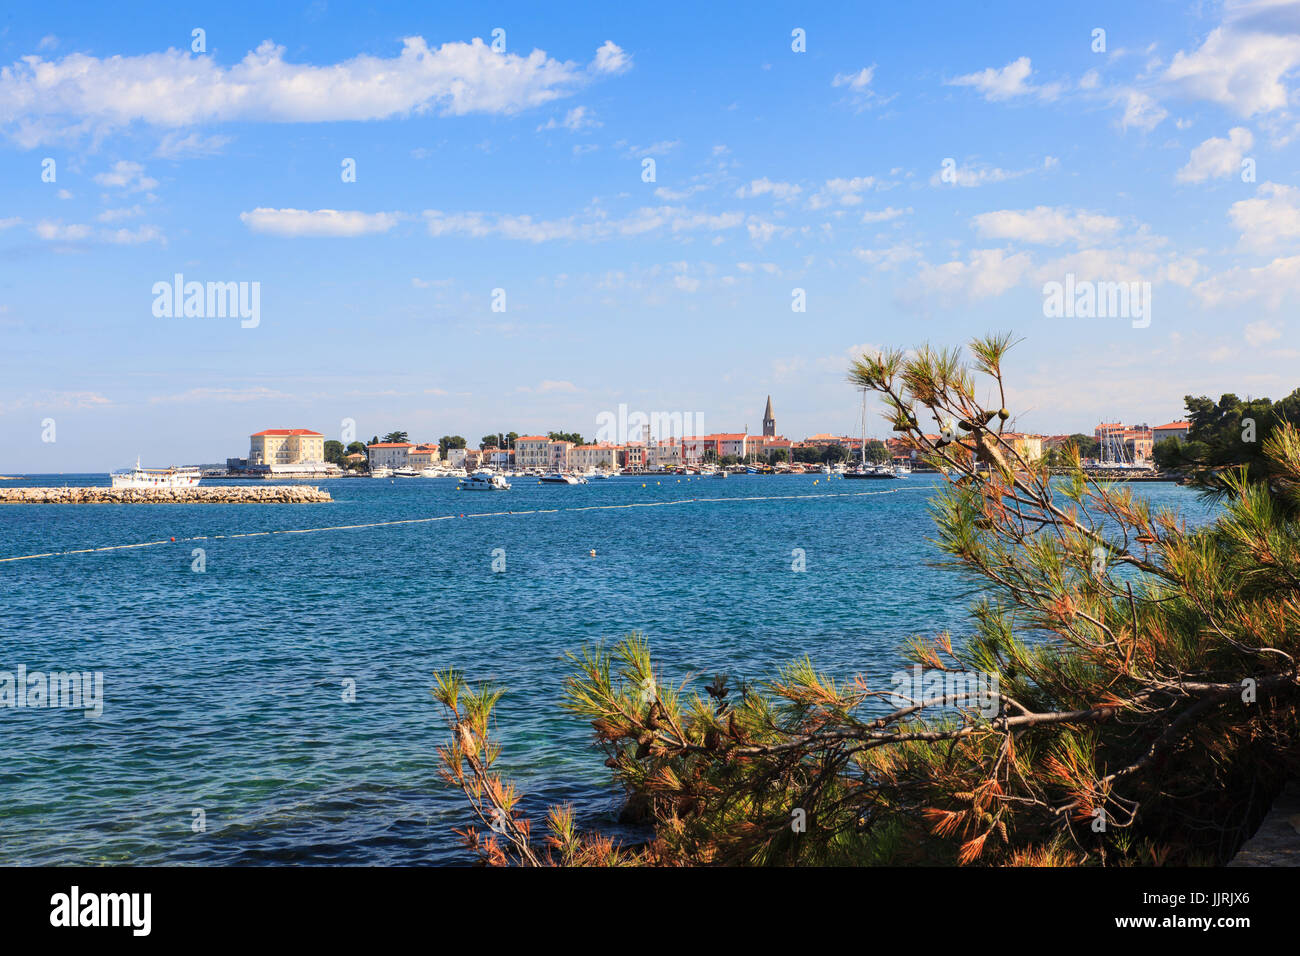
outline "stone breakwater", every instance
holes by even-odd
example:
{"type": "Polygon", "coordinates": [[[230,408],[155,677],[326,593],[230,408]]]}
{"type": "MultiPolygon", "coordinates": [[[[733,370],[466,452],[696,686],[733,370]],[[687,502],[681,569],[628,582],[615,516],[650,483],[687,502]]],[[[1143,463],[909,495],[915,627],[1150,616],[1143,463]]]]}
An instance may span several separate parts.
{"type": "Polygon", "coordinates": [[[225,487],[157,488],[53,487],[0,488],[0,504],[103,504],[148,503],[152,504],[233,503],[260,504],[331,502],[333,497],[329,493],[313,486],[229,486],[225,487]]]}

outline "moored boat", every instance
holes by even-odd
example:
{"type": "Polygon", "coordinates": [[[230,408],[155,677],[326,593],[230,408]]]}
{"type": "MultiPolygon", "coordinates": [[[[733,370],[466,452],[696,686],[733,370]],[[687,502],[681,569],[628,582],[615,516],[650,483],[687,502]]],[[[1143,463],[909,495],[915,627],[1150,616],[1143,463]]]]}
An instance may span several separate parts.
{"type": "Polygon", "coordinates": [[[117,472],[110,475],[112,488],[185,488],[198,486],[201,476],[201,470],[197,467],[143,468],[138,458],[134,468],[117,472]]]}
{"type": "Polygon", "coordinates": [[[502,476],[484,471],[479,471],[462,478],[458,484],[458,490],[492,491],[509,490],[511,486],[502,476]]]}

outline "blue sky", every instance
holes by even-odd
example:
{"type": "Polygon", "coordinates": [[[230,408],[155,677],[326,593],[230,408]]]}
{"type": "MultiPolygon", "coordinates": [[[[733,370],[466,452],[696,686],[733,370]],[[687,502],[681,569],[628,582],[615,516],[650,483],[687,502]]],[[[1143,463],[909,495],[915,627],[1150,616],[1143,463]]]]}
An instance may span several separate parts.
{"type": "Polygon", "coordinates": [[[183,13],[161,3],[91,11],[55,3],[14,9],[0,29],[0,370],[0,473],[104,470],[130,463],[212,462],[246,453],[249,433],[270,427],[310,427],[336,438],[348,418],[361,438],[403,428],[414,438],[557,429],[593,434],[601,411],[691,412],[710,430],[757,429],[770,392],[782,434],[857,431],[858,403],[843,374],[850,357],[869,347],[951,344],[1004,328],[1024,338],[1008,368],[1018,427],[1034,431],[1090,431],[1099,419],[1162,422],[1179,417],[1184,393],[1283,395],[1300,384],[1294,305],[1300,277],[1300,190],[1296,189],[1300,10],[1297,4],[941,3],[928,5],[754,4],[732,13],[693,4],[446,7],[331,3],[225,4],[183,13]],[[1082,281],[1151,283],[1151,320],[1044,316],[1044,285],[1070,274],[1082,281]],[[190,282],[259,282],[261,320],[155,316],[153,286],[179,272],[190,282]],[[343,160],[356,160],[356,182],[342,181],[343,160]],[[806,52],[791,50],[794,29],[806,31],[806,52]],[[490,49],[495,28],[505,30],[505,52],[490,49]],[[792,312],[794,289],[804,290],[806,312],[792,312]],[[192,52],[194,28],[204,30],[205,52],[192,52]],[[493,311],[493,289],[505,290],[505,312],[493,311]]]}

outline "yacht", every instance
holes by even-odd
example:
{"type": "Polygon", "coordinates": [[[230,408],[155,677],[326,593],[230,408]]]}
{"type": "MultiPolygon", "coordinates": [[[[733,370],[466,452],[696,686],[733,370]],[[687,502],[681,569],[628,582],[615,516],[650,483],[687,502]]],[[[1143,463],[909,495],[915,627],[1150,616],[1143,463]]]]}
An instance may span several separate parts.
{"type": "Polygon", "coordinates": [[[120,471],[110,475],[112,488],[184,488],[198,486],[202,474],[198,467],[143,468],[138,457],[134,469],[120,471]]]}
{"type": "Polygon", "coordinates": [[[844,479],[894,479],[899,477],[891,466],[873,465],[864,464],[845,471],[843,475],[844,479]]]}
{"type": "Polygon", "coordinates": [[[403,466],[393,471],[393,477],[413,478],[420,477],[420,472],[409,466],[403,466]]]}
{"type": "Polygon", "coordinates": [[[569,485],[586,484],[586,479],[576,475],[556,472],[552,474],[542,476],[539,481],[543,483],[560,483],[569,485]]]}
{"type": "Polygon", "coordinates": [[[380,465],[371,469],[371,476],[375,478],[391,478],[394,473],[392,467],[380,465]]]}
{"type": "Polygon", "coordinates": [[[479,471],[461,479],[458,484],[458,490],[494,491],[503,490],[508,490],[512,487],[502,476],[486,471],[479,471]]]}

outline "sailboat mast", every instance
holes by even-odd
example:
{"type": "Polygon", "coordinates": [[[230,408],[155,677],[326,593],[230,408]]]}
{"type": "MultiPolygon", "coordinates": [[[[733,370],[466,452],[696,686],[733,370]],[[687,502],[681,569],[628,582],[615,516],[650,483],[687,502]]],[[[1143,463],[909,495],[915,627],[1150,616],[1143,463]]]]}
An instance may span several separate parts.
{"type": "Polygon", "coordinates": [[[866,461],[865,454],[867,406],[867,393],[865,387],[862,391],[863,396],[861,416],[862,420],[862,434],[860,456],[861,454],[861,466],[865,471],[866,461]]]}

